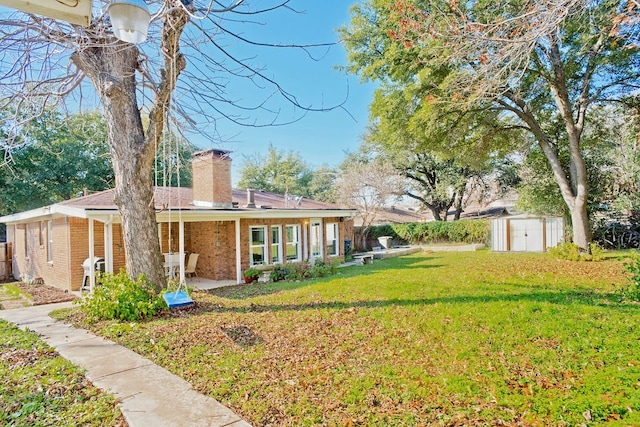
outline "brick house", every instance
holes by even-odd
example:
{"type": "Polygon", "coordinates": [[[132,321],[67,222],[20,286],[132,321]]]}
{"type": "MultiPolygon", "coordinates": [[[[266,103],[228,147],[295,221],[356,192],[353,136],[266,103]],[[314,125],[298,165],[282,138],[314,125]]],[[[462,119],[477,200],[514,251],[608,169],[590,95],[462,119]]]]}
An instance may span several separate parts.
{"type": "MultiPolygon", "coordinates": [[[[187,253],[199,253],[197,272],[200,277],[216,280],[231,280],[242,281],[242,271],[251,266],[266,266],[274,264],[307,260],[340,258],[345,256],[344,239],[352,234],[354,210],[341,208],[333,204],[298,198],[268,192],[233,190],[231,186],[231,160],[226,150],[210,149],[193,154],[193,188],[156,187],[154,197],[158,227],[158,236],[163,253],[181,253],[183,261],[187,253]]],[[[0,217],[0,223],[6,223],[8,240],[13,246],[12,271],[16,279],[42,278],[46,284],[69,290],[78,290],[82,286],[85,274],[83,263],[87,258],[103,258],[106,272],[116,272],[125,265],[124,245],[118,210],[113,201],[113,189],[12,215],[0,217]]],[[[181,278],[185,274],[181,266],[181,278]]]]}

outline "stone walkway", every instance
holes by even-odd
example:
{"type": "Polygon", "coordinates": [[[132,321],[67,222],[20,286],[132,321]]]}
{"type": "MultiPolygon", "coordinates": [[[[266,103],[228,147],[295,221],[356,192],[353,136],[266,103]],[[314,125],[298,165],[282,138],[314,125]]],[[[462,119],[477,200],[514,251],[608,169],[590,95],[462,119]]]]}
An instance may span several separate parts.
{"type": "Polygon", "coordinates": [[[65,307],[71,307],[71,303],[54,304],[7,310],[0,310],[0,318],[15,324],[21,329],[28,329],[40,335],[44,341],[57,350],[59,354],[76,365],[86,370],[86,375],[95,386],[112,393],[121,401],[120,406],[123,414],[130,427],[169,427],[173,426],[234,427],[251,427],[236,414],[212,398],[205,396],[194,390],[189,383],[130,350],[82,329],[78,329],[53,319],[47,316],[52,310],[65,307]]]}

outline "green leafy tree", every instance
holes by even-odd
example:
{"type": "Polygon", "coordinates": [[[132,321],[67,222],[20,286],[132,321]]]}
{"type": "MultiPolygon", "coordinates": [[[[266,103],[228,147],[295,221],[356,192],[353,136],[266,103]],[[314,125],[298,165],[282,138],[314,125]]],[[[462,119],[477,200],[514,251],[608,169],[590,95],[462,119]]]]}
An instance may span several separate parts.
{"type": "MultiPolygon", "coordinates": [[[[588,209],[590,216],[599,210],[600,205],[607,205],[614,212],[634,210],[640,207],[640,190],[638,184],[640,169],[640,154],[638,150],[638,124],[632,110],[625,106],[596,107],[586,125],[582,145],[582,151],[587,168],[589,192],[588,209]]],[[[537,146],[532,146],[531,151],[519,169],[521,179],[518,189],[519,198],[518,205],[520,209],[537,213],[568,214],[568,210],[560,192],[552,177],[549,165],[544,155],[537,146]]],[[[558,154],[562,162],[567,163],[569,156],[565,151],[558,154]]]]}
{"type": "MultiPolygon", "coordinates": [[[[114,188],[114,175],[107,142],[106,125],[100,112],[90,112],[65,116],[54,110],[45,112],[25,126],[22,133],[23,143],[20,148],[6,154],[7,161],[0,169],[0,180],[2,184],[0,207],[0,214],[10,214],[59,202],[90,193],[114,188]]],[[[187,187],[191,186],[191,172],[190,161],[194,147],[182,138],[174,136],[166,136],[157,151],[154,172],[156,185],[180,186],[187,187]]]]}
{"type": "MultiPolygon", "coordinates": [[[[619,2],[592,2],[585,0],[538,2],[531,0],[492,2],[479,1],[465,2],[402,0],[391,3],[380,0],[370,0],[354,6],[350,26],[342,30],[351,63],[350,70],[368,79],[394,83],[412,81],[421,89],[420,96],[411,98],[421,109],[420,122],[437,127],[439,119],[452,113],[497,112],[499,120],[508,119],[499,127],[505,130],[521,129],[532,135],[546,159],[572,221],[573,241],[586,250],[592,235],[587,207],[589,193],[587,167],[582,140],[586,121],[594,106],[622,98],[633,91],[639,82],[640,70],[637,59],[638,47],[625,44],[625,36],[614,19],[618,12],[619,2]],[[560,156],[564,152],[569,156],[564,163],[560,156]],[[561,138],[553,133],[560,130],[561,138]]],[[[468,143],[465,139],[460,139],[451,152],[468,143]]],[[[522,141],[515,138],[513,146],[517,148],[522,141]]]]}
{"type": "Polygon", "coordinates": [[[99,113],[95,112],[72,115],[64,119],[59,112],[47,111],[35,120],[28,123],[23,130],[23,137],[29,142],[19,149],[12,152],[9,161],[0,170],[0,176],[3,183],[0,209],[3,214],[9,214],[58,202],[82,195],[86,191],[92,192],[112,188],[114,184],[114,175],[110,160],[105,123],[99,113]]]}
{"type": "Polygon", "coordinates": [[[313,178],[313,171],[303,160],[298,152],[278,150],[271,143],[268,147],[266,155],[256,154],[252,156],[245,156],[240,173],[240,179],[238,186],[243,189],[249,188],[263,190],[282,194],[286,193],[299,196],[311,197],[310,184],[313,178]]]}
{"type": "Polygon", "coordinates": [[[446,222],[449,209],[455,207],[455,219],[459,219],[465,203],[474,193],[479,193],[489,184],[494,158],[506,144],[505,137],[519,137],[517,131],[495,134],[496,113],[473,114],[453,111],[441,115],[437,123],[423,123],[425,115],[418,100],[421,92],[413,79],[395,84],[383,83],[382,88],[376,91],[371,107],[371,117],[374,122],[366,138],[367,143],[382,157],[393,164],[400,174],[407,178],[409,185],[405,194],[418,201],[424,208],[429,209],[436,220],[446,222]]]}
{"type": "Polygon", "coordinates": [[[309,184],[309,197],[314,200],[323,201],[333,203],[337,202],[336,198],[335,183],[338,174],[338,170],[327,165],[323,165],[313,171],[313,176],[309,184]]]}

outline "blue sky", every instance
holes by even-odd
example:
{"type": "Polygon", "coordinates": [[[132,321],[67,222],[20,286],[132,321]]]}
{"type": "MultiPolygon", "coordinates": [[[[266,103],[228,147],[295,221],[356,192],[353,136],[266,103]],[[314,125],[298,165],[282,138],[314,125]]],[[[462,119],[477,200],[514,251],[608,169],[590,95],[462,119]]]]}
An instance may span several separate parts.
{"type": "MultiPolygon", "coordinates": [[[[238,57],[249,58],[250,63],[264,70],[264,74],[271,78],[299,100],[301,104],[314,108],[330,107],[344,103],[342,108],[321,112],[306,112],[294,108],[279,96],[273,96],[273,86],[259,90],[247,78],[229,82],[228,92],[235,99],[254,105],[270,97],[269,108],[279,111],[277,122],[287,122],[300,118],[297,122],[285,126],[255,127],[243,127],[224,120],[216,120],[215,128],[207,128],[205,121],[195,117],[197,128],[207,135],[189,134],[189,139],[202,149],[214,147],[233,151],[235,182],[244,156],[266,153],[269,143],[279,150],[298,152],[301,158],[314,168],[324,164],[335,166],[343,160],[346,151],[356,151],[368,120],[368,106],[374,90],[374,84],[362,84],[358,76],[348,75],[335,67],[347,65],[345,48],[338,44],[325,48],[312,49],[311,53],[319,60],[310,59],[308,54],[299,49],[248,49],[228,38],[223,38],[229,51],[238,57]]],[[[223,23],[246,38],[263,43],[304,45],[318,43],[338,42],[337,28],[350,22],[349,9],[356,0],[291,0],[289,5],[299,13],[283,9],[249,18],[253,22],[223,23]]],[[[249,114],[259,122],[270,122],[274,117],[256,111],[249,114]]],[[[252,0],[246,3],[254,7],[268,7],[277,1],[252,0]]],[[[158,55],[157,45],[148,43],[149,55],[158,55]]],[[[94,0],[94,14],[101,3],[94,0]]],[[[1,6],[0,12],[13,12],[1,6]]],[[[150,9],[157,5],[150,2],[150,9]]]]}
{"type": "MultiPolygon", "coordinates": [[[[361,84],[358,76],[349,75],[335,68],[346,64],[346,53],[341,45],[335,45],[329,48],[321,48],[311,51],[322,60],[315,61],[302,51],[294,49],[264,49],[252,62],[265,67],[265,73],[298,98],[302,104],[314,107],[337,105],[345,101],[344,108],[325,112],[309,112],[298,122],[283,126],[254,128],[238,126],[224,120],[216,122],[216,130],[224,141],[212,143],[201,137],[194,136],[191,140],[202,148],[213,146],[233,151],[234,167],[236,175],[244,157],[266,152],[270,143],[280,150],[298,152],[303,159],[312,166],[316,167],[322,164],[337,165],[344,157],[345,151],[355,151],[360,144],[360,138],[366,128],[368,117],[368,107],[374,88],[373,84],[361,84]]],[[[263,42],[290,44],[324,43],[337,41],[336,28],[349,22],[349,8],[353,2],[343,1],[326,2],[305,0],[292,1],[292,6],[303,13],[284,11],[262,15],[259,19],[264,25],[243,24],[238,27],[244,37],[263,42]]],[[[260,92],[248,81],[240,81],[229,87],[233,96],[243,100],[259,100],[273,92],[272,87],[260,92]]],[[[287,121],[304,114],[302,110],[294,110],[286,102],[275,97],[275,108],[282,108],[279,119],[287,121]]]]}

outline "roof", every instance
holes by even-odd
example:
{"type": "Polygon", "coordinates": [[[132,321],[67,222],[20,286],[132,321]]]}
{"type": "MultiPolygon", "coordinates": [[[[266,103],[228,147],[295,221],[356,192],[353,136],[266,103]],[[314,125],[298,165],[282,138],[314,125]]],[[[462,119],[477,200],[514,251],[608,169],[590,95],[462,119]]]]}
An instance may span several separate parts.
{"type": "MultiPolygon", "coordinates": [[[[255,210],[264,209],[340,209],[340,207],[332,203],[322,202],[304,198],[300,199],[262,190],[254,190],[254,198],[255,208],[246,208],[247,192],[242,190],[232,190],[232,201],[241,209],[251,209],[255,210]]],[[[168,209],[197,210],[202,208],[193,204],[193,193],[191,188],[177,187],[155,187],[154,192],[155,209],[168,209]]],[[[87,209],[118,209],[113,200],[115,189],[108,190],[58,203],[59,205],[87,209]]]]}
{"type": "MultiPolygon", "coordinates": [[[[195,206],[193,202],[193,193],[191,188],[171,187],[154,187],[154,204],[160,220],[163,213],[179,211],[194,220],[204,220],[210,216],[225,220],[238,217],[288,217],[288,218],[317,216],[321,217],[332,216],[355,216],[355,210],[342,208],[335,204],[303,198],[291,197],[275,193],[258,190],[254,190],[254,199],[255,207],[247,208],[247,192],[242,190],[232,190],[233,208],[227,208],[195,206]]],[[[0,222],[9,223],[25,221],[39,217],[55,215],[62,215],[86,218],[91,217],[99,219],[118,215],[118,209],[114,202],[115,189],[111,189],[72,199],[55,204],[11,215],[0,217],[0,222]]]]}

